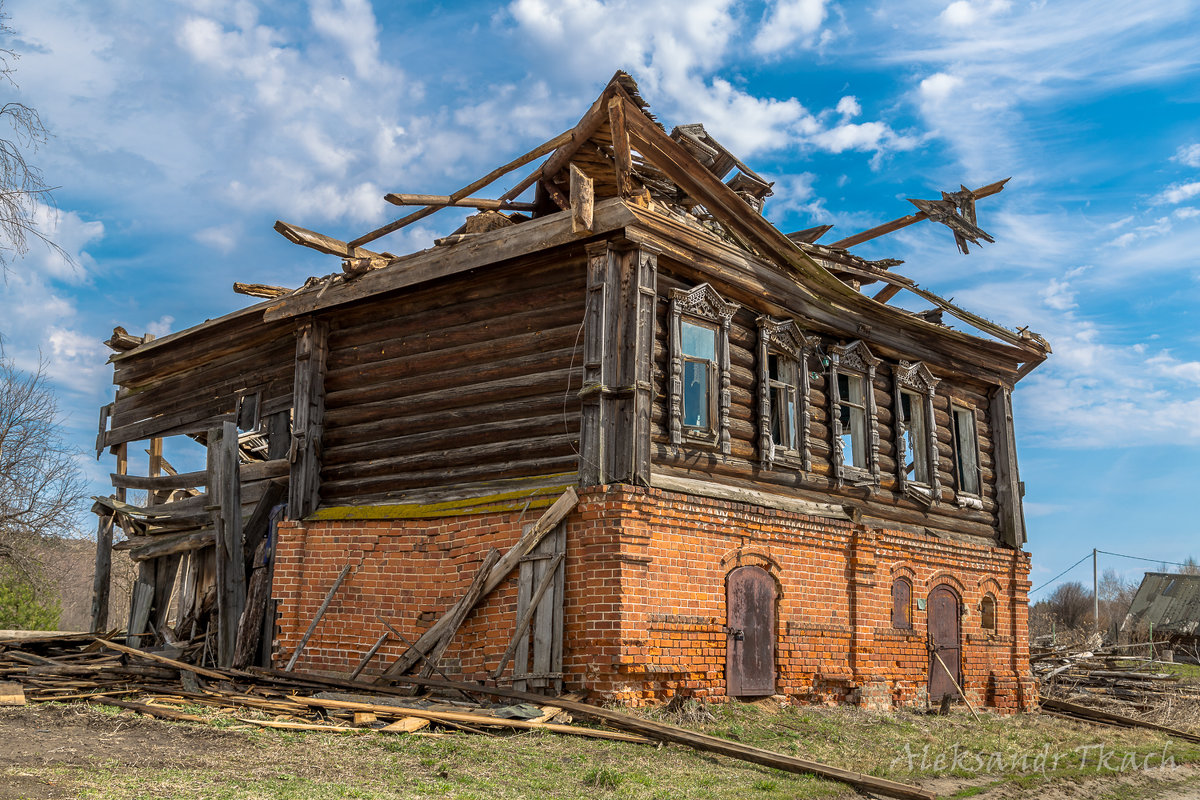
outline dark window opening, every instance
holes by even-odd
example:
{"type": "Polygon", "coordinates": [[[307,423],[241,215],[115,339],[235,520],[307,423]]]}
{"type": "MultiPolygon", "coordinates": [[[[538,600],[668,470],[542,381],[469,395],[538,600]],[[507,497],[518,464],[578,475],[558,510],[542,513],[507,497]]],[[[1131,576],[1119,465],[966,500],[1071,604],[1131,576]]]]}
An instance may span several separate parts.
{"type": "Polygon", "coordinates": [[[953,444],[959,492],[975,495],[979,494],[980,486],[978,463],[978,447],[974,413],[968,409],[952,407],[953,444]]]}
{"type": "Polygon", "coordinates": [[[930,474],[927,447],[928,430],[925,415],[924,405],[920,396],[908,391],[900,391],[900,420],[904,437],[906,461],[903,467],[906,478],[916,483],[929,484],[930,474]]]}
{"type": "Polygon", "coordinates": [[[912,586],[906,578],[896,578],[892,585],[892,624],[894,628],[903,629],[912,629],[912,615],[911,611],[912,599],[912,586]]]}
{"type": "Polygon", "coordinates": [[[842,457],[845,464],[864,469],[868,467],[866,448],[866,402],[864,392],[864,378],[858,375],[839,373],[837,377],[838,381],[839,415],[841,426],[842,457]]]}
{"type": "Polygon", "coordinates": [[[996,629],[996,604],[994,599],[990,595],[984,597],[981,603],[981,626],[984,630],[994,632],[996,629]]]}

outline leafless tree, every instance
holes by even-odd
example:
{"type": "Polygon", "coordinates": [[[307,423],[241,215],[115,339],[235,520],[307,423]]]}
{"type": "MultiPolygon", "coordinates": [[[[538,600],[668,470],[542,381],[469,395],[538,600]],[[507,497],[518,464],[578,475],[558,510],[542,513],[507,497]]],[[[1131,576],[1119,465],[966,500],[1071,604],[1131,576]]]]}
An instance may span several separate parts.
{"type": "MultiPolygon", "coordinates": [[[[0,120],[11,128],[11,136],[0,136],[0,274],[6,274],[11,258],[28,253],[30,236],[40,241],[69,261],[69,255],[40,228],[39,209],[55,209],[50,188],[46,184],[42,171],[27,160],[27,156],[48,140],[49,134],[36,109],[22,102],[8,101],[0,105],[0,120]]],[[[0,47],[0,84],[6,83],[13,89],[18,88],[13,76],[20,55],[10,48],[0,47]]],[[[13,33],[0,0],[0,38],[6,38],[13,33]]]]}
{"type": "Polygon", "coordinates": [[[1058,586],[1048,599],[1037,605],[1045,604],[1046,610],[1060,628],[1072,629],[1091,621],[1088,618],[1092,611],[1093,605],[1092,593],[1079,582],[1068,582],[1058,586]]]}
{"type": "Polygon", "coordinates": [[[48,384],[43,366],[31,373],[18,369],[11,360],[0,357],[0,564],[16,569],[31,579],[40,572],[37,553],[44,551],[39,545],[49,540],[57,540],[76,533],[76,519],[86,493],[75,451],[67,444],[58,420],[57,401],[48,384]]]}

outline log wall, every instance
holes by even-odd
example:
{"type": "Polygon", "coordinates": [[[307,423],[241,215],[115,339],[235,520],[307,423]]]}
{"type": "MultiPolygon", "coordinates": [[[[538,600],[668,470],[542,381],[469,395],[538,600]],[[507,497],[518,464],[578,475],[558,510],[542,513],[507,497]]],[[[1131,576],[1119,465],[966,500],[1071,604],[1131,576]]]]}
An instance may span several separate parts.
{"type": "Polygon", "coordinates": [[[381,502],[412,489],[575,471],[577,467],[582,324],[586,290],[585,259],[582,251],[489,271],[486,281],[468,274],[439,281],[420,289],[343,308],[330,317],[320,500],[325,506],[381,502]]]}

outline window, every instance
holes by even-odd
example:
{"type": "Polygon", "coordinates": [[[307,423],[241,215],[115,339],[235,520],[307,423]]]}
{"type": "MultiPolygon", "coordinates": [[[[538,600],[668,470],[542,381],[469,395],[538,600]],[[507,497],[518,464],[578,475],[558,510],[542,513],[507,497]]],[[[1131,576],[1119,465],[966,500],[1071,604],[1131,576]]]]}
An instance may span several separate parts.
{"type": "Polygon", "coordinates": [[[712,421],[715,416],[713,406],[716,393],[714,383],[716,372],[716,329],[683,318],[681,331],[683,370],[683,424],[686,429],[708,435],[712,434],[712,421]]]}
{"type": "Polygon", "coordinates": [[[880,481],[878,459],[879,445],[873,384],[876,366],[880,363],[870,352],[865,343],[856,341],[847,345],[829,347],[829,385],[834,389],[830,394],[834,462],[838,487],[843,486],[847,480],[854,486],[869,486],[873,491],[878,489],[880,481]]]}
{"type": "Polygon", "coordinates": [[[980,494],[980,481],[978,463],[978,443],[975,422],[974,410],[952,405],[952,442],[954,451],[957,486],[958,493],[976,495],[980,494]]]}
{"type": "Polygon", "coordinates": [[[731,453],[729,427],[730,387],[728,334],[733,315],[741,306],[724,301],[707,283],[690,290],[677,289],[671,290],[670,329],[671,354],[670,371],[670,431],[672,444],[688,443],[719,447],[723,454],[731,453]]]}
{"type": "Polygon", "coordinates": [[[938,501],[941,489],[938,474],[938,454],[934,421],[933,397],[939,381],[923,363],[900,362],[892,367],[894,394],[894,407],[896,411],[895,442],[898,489],[911,499],[930,507],[938,501]]]}
{"type": "Polygon", "coordinates": [[[849,374],[838,374],[839,417],[841,425],[841,449],[845,463],[858,468],[866,469],[868,465],[866,453],[866,401],[864,396],[862,376],[849,374]]]}
{"type": "Polygon", "coordinates": [[[912,593],[911,583],[904,577],[894,579],[892,586],[892,627],[900,629],[912,629],[912,615],[911,611],[912,593]]]}
{"type": "Polygon", "coordinates": [[[991,595],[985,595],[980,604],[981,618],[981,626],[983,630],[990,632],[996,632],[996,603],[994,599],[991,595]]]}
{"type": "Polygon", "coordinates": [[[809,385],[808,358],[812,344],[792,321],[778,321],[765,316],[759,318],[759,444],[761,460],[770,468],[779,462],[807,471],[811,469],[808,434],[809,415],[807,401],[809,385]]]}

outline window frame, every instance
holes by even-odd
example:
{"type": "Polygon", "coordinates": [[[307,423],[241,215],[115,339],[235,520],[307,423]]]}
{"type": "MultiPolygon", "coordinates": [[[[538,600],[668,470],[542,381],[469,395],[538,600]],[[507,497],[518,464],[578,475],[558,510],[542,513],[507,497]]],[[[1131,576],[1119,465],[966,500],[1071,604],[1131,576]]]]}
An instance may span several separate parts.
{"type": "Polygon", "coordinates": [[[759,340],[758,366],[759,370],[759,458],[766,467],[772,468],[777,464],[793,467],[807,473],[812,469],[811,454],[809,393],[810,389],[809,358],[813,351],[815,342],[807,337],[794,320],[777,320],[765,315],[758,318],[759,340]],[[793,397],[791,419],[781,412],[782,421],[791,428],[794,447],[788,447],[775,441],[773,426],[777,413],[777,393],[790,391],[793,397]],[[792,383],[771,376],[770,360],[773,356],[779,365],[789,364],[795,372],[792,383]]]}
{"type": "MultiPolygon", "coordinates": [[[[873,356],[864,341],[856,340],[847,344],[829,346],[828,391],[832,452],[837,488],[842,488],[848,483],[857,487],[869,487],[873,494],[880,489],[879,442],[877,411],[874,394],[876,368],[882,361],[873,356]],[[863,444],[866,466],[862,467],[846,462],[842,438],[844,434],[841,413],[842,404],[838,375],[861,377],[863,386],[864,440],[863,444]]],[[[858,405],[845,402],[853,407],[858,405]]]]}
{"type": "Polygon", "coordinates": [[[934,400],[939,379],[935,377],[924,363],[902,361],[892,366],[893,380],[894,424],[897,484],[901,493],[927,506],[936,505],[940,499],[941,491],[934,400]],[[928,479],[923,481],[907,475],[909,422],[904,415],[904,395],[919,403],[924,423],[923,441],[914,441],[914,447],[920,447],[919,457],[923,459],[928,479]]]}
{"type": "Polygon", "coordinates": [[[892,629],[913,631],[913,583],[907,576],[898,576],[892,580],[891,595],[891,619],[892,629]],[[904,610],[904,625],[897,625],[897,615],[898,607],[896,590],[901,584],[907,588],[907,606],[904,610]]]}
{"type": "Polygon", "coordinates": [[[670,402],[669,409],[670,437],[672,445],[689,445],[718,448],[723,455],[731,454],[730,418],[731,392],[729,346],[729,330],[733,316],[741,305],[724,300],[709,284],[703,283],[691,289],[673,289],[670,293],[670,402]],[[684,396],[683,372],[685,362],[698,360],[683,355],[682,340],[682,326],[685,319],[691,323],[714,329],[716,333],[715,352],[716,361],[709,373],[708,401],[709,405],[709,425],[703,428],[685,425],[683,416],[684,396]]]}
{"type": "Polygon", "coordinates": [[[956,496],[969,500],[982,501],[983,485],[978,427],[978,418],[976,409],[963,403],[952,400],[950,408],[951,445],[952,449],[956,496]],[[964,468],[962,454],[969,454],[973,462],[974,492],[964,487],[964,468]],[[968,449],[964,450],[962,433],[960,427],[960,415],[970,420],[971,429],[970,434],[971,441],[967,443],[968,449]]]}
{"type": "Polygon", "coordinates": [[[998,622],[997,615],[998,605],[995,598],[988,592],[980,599],[980,628],[987,634],[996,634],[998,631],[998,622]],[[987,625],[988,619],[988,607],[990,603],[991,625],[987,625]]]}

